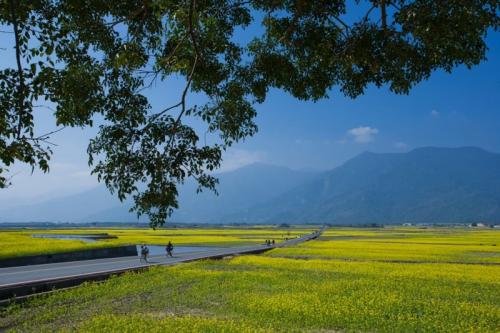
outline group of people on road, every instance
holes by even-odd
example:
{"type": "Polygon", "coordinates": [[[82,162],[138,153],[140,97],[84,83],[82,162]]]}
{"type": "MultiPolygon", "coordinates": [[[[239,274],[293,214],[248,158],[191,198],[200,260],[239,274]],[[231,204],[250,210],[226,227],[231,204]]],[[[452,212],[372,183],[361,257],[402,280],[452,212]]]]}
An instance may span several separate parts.
{"type": "MultiPolygon", "coordinates": [[[[146,263],[148,262],[149,248],[145,245],[147,244],[142,244],[141,247],[141,251],[140,262],[145,261],[146,263]]],[[[173,245],[171,241],[170,240],[166,246],[165,245],[166,256],[169,257],[173,257],[173,245]]],[[[275,245],[275,241],[273,238],[272,240],[266,239],[264,243],[268,246],[273,246],[275,245]]],[[[319,236],[320,232],[317,232],[315,235],[316,237],[319,236]]],[[[286,237],[285,239],[286,241],[290,238],[286,237]]]]}
{"type": "Polygon", "coordinates": [[[271,240],[267,240],[265,241],[267,246],[275,245],[275,240],[273,239],[271,240]]]}
{"type": "MultiPolygon", "coordinates": [[[[140,261],[148,262],[149,250],[149,249],[146,244],[142,244],[140,253],[141,251],[140,261]]],[[[166,246],[165,245],[166,256],[169,257],[173,257],[173,245],[171,241],[170,240],[166,246]]]]}

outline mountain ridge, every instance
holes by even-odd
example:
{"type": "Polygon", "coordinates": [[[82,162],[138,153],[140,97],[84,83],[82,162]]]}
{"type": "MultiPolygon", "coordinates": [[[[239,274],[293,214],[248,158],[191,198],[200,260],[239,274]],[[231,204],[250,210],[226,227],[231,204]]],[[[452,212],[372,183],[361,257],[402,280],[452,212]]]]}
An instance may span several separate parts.
{"type": "MultiPolygon", "coordinates": [[[[405,153],[385,153],[363,152],[338,167],[328,171],[314,172],[258,163],[246,166],[236,170],[219,174],[218,197],[209,191],[196,195],[196,183],[191,181],[180,187],[179,208],[169,220],[178,223],[321,223],[340,224],[393,223],[462,223],[476,221],[500,223],[500,154],[475,147],[444,148],[440,147],[421,147],[405,153]]],[[[128,212],[131,201],[121,203],[102,187],[78,194],[43,203],[0,212],[0,221],[18,222],[39,221],[86,222],[138,222],[135,213],[128,212]]]]}
{"type": "Polygon", "coordinates": [[[336,223],[341,224],[372,223],[457,223],[475,220],[500,221],[500,154],[493,153],[474,147],[445,148],[433,147],[424,147],[405,153],[362,153],[337,168],[327,172],[314,181],[273,200],[265,205],[258,205],[249,210],[243,220],[231,215],[225,219],[257,223],[271,223],[287,221],[289,223],[336,223]],[[439,210],[447,210],[442,215],[439,210]]]}
{"type": "MultiPolygon", "coordinates": [[[[197,184],[193,181],[189,181],[180,188],[179,202],[181,208],[175,212],[171,220],[177,220],[181,222],[216,222],[221,215],[239,210],[266,200],[289,189],[294,185],[310,179],[315,176],[314,172],[301,171],[263,163],[254,163],[235,170],[215,175],[221,180],[217,190],[221,193],[217,198],[213,192],[206,190],[196,195],[197,184]],[[244,190],[245,196],[241,195],[240,189],[244,190]]],[[[146,222],[145,216],[137,219],[136,214],[128,211],[132,204],[131,200],[121,202],[115,197],[110,194],[104,186],[99,186],[80,193],[55,198],[31,205],[22,205],[4,210],[0,209],[0,222],[45,222],[50,221],[65,222],[146,222]]]]}

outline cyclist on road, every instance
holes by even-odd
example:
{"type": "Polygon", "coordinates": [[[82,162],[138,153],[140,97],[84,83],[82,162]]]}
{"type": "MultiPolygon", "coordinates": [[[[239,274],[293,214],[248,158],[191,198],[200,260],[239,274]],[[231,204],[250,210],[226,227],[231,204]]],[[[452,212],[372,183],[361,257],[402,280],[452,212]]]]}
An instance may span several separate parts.
{"type": "Polygon", "coordinates": [[[148,262],[147,258],[149,253],[149,251],[148,247],[144,244],[142,245],[141,246],[141,256],[140,261],[144,261],[143,260],[147,263],[148,262]]]}
{"type": "Polygon", "coordinates": [[[173,257],[172,253],[173,249],[173,245],[170,240],[167,244],[165,250],[166,248],[166,256],[169,257],[167,256],[173,257]]]}

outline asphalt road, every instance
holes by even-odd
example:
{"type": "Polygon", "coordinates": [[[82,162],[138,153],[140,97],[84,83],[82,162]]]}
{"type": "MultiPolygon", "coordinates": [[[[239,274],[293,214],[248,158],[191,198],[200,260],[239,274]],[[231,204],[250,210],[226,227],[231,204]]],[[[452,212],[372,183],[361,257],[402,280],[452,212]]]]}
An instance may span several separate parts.
{"type": "MultiPolygon", "coordinates": [[[[234,248],[219,248],[203,251],[176,254],[174,249],[173,258],[168,258],[165,256],[151,256],[148,263],[141,262],[138,257],[125,257],[101,259],[87,260],[68,262],[25,266],[0,268],[0,288],[7,288],[14,286],[63,278],[80,277],[99,273],[119,271],[155,265],[171,265],[179,263],[220,256],[228,256],[262,251],[271,247],[264,245],[253,246],[234,248]]],[[[314,233],[302,237],[277,244],[275,247],[279,247],[291,245],[309,240],[318,235],[314,233]]]]}

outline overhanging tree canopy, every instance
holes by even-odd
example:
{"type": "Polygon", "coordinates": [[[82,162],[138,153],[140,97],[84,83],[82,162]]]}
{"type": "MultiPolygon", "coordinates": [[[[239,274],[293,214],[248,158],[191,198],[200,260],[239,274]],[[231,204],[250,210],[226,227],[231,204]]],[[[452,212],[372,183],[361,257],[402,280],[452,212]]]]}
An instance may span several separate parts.
{"type": "Polygon", "coordinates": [[[177,205],[177,185],[189,177],[194,177],[202,188],[214,189],[218,181],[209,173],[220,165],[222,151],[235,142],[256,133],[254,104],[263,103],[270,88],[281,88],[300,100],[316,100],[326,97],[330,88],[337,87],[347,96],[355,97],[363,93],[368,84],[387,85],[394,93],[406,93],[417,83],[427,78],[437,69],[449,71],[461,64],[470,67],[485,59],[487,31],[499,29],[499,0],[372,0],[351,2],[338,0],[251,0],[247,1],[157,0],[1,0],[0,21],[4,33],[9,33],[12,45],[1,45],[15,50],[15,60],[0,70],[0,188],[8,185],[7,168],[17,161],[48,172],[51,153],[49,140],[51,133],[37,134],[34,130],[33,112],[40,106],[53,106],[57,126],[91,127],[97,114],[105,120],[97,136],[88,146],[89,161],[95,174],[121,199],[133,195],[137,214],[148,214],[152,226],[162,225],[177,205]],[[163,109],[152,108],[144,92],[158,80],[165,80],[176,73],[185,78],[185,85],[177,101],[166,101],[163,109]],[[197,117],[208,125],[208,131],[221,137],[218,144],[208,145],[201,142],[195,130],[184,122],[185,117],[197,117]],[[188,101],[188,92],[204,93],[208,101],[202,105],[194,105],[188,101]],[[250,33],[249,43],[242,43],[237,36],[250,33]],[[259,25],[259,29],[247,29],[253,25],[259,25]]]}

